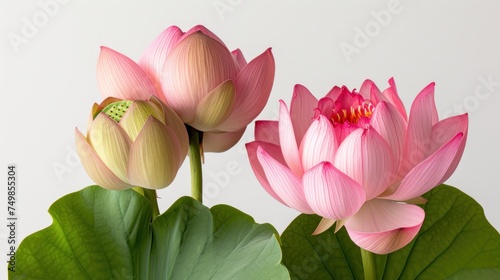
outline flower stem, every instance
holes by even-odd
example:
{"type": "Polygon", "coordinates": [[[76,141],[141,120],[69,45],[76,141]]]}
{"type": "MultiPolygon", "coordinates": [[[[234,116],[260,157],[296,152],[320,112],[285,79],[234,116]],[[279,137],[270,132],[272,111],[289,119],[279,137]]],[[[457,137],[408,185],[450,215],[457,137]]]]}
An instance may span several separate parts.
{"type": "Polygon", "coordinates": [[[152,212],[152,219],[154,220],[159,214],[159,209],[157,201],[157,197],[156,190],[154,190],[142,188],[143,193],[146,198],[150,201],[152,212]]]}
{"type": "Polygon", "coordinates": [[[197,130],[187,125],[187,129],[189,137],[189,156],[190,160],[191,182],[191,196],[200,202],[202,202],[202,169],[201,162],[200,139],[200,132],[197,130]]]}
{"type": "Polygon", "coordinates": [[[376,269],[375,254],[360,248],[361,252],[362,262],[363,263],[364,277],[365,280],[375,280],[377,277],[376,273],[376,269]]]}

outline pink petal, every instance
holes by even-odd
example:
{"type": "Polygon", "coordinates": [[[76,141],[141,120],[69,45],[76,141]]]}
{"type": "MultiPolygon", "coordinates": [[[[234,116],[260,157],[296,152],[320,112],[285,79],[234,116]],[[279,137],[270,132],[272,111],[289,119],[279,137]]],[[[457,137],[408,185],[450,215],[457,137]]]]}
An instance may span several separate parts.
{"type": "Polygon", "coordinates": [[[432,126],[437,123],[438,120],[437,111],[434,100],[434,83],[431,83],[419,93],[412,105],[409,118],[405,146],[405,157],[406,161],[403,167],[401,175],[405,175],[410,169],[419,163],[430,154],[430,144],[432,140],[432,126]]]}
{"type": "Polygon", "coordinates": [[[295,136],[293,124],[287,107],[285,103],[281,99],[280,101],[279,131],[280,144],[284,158],[288,166],[297,176],[301,177],[303,173],[299,151],[295,136]]]}
{"type": "Polygon", "coordinates": [[[334,100],[328,97],[324,97],[319,100],[317,104],[317,108],[315,108],[315,113],[314,117],[316,117],[321,114],[329,118],[331,118],[335,104],[334,100]]]}
{"type": "Polygon", "coordinates": [[[278,121],[255,121],[255,140],[258,141],[268,142],[279,146],[280,145],[279,134],[279,125],[278,121]]]}
{"type": "Polygon", "coordinates": [[[181,37],[179,41],[184,39],[188,37],[192,34],[195,33],[200,32],[214,40],[218,42],[227,49],[227,47],[220,38],[211,31],[202,25],[196,25],[189,30],[181,37]]]}
{"type": "Polygon", "coordinates": [[[265,150],[268,154],[282,164],[285,164],[281,151],[280,147],[276,145],[265,142],[254,141],[246,144],[247,151],[249,160],[253,171],[256,177],[260,183],[269,194],[275,199],[284,205],[288,206],[276,193],[270,185],[263,168],[257,157],[257,149],[260,147],[265,150]]]}
{"type": "Polygon", "coordinates": [[[407,117],[406,110],[403,103],[400,98],[397,92],[397,89],[393,78],[390,78],[388,82],[389,82],[390,87],[385,90],[382,94],[389,102],[397,108],[405,120],[407,120],[407,117]]]}
{"type": "Polygon", "coordinates": [[[289,169],[271,156],[261,147],[257,147],[257,157],[263,169],[267,179],[270,185],[276,194],[290,207],[303,213],[310,214],[315,213],[311,209],[306,200],[301,180],[289,169]]]}
{"type": "Polygon", "coordinates": [[[338,123],[334,125],[335,133],[336,133],[336,137],[338,141],[338,143],[342,143],[348,135],[359,128],[358,126],[349,122],[345,122],[341,124],[338,123]]]}
{"type": "Polygon", "coordinates": [[[342,91],[342,88],[338,87],[339,86],[335,86],[324,96],[327,98],[331,98],[329,99],[336,100],[338,98],[342,91]]]}
{"type": "Polygon", "coordinates": [[[336,139],[334,128],[330,121],[324,116],[320,115],[310,126],[304,136],[300,146],[299,152],[301,156],[303,169],[308,170],[323,161],[334,162],[336,151],[338,147],[338,143],[336,139]]]}
{"type": "Polygon", "coordinates": [[[388,201],[375,199],[365,203],[358,213],[346,221],[345,226],[349,235],[355,244],[368,251],[378,254],[387,254],[400,249],[410,243],[417,234],[423,223],[425,216],[425,212],[419,207],[414,205],[397,203],[392,201],[388,201]]]}
{"type": "Polygon", "coordinates": [[[214,152],[218,153],[226,151],[235,145],[236,145],[243,135],[246,129],[246,127],[241,130],[236,132],[216,133],[211,133],[207,132],[203,133],[203,148],[204,152],[214,152]]]}
{"type": "Polygon", "coordinates": [[[434,187],[444,182],[447,178],[445,177],[450,167],[454,162],[456,156],[464,140],[463,132],[458,134],[437,151],[412,169],[404,178],[395,193],[384,198],[402,201],[408,200],[420,196],[430,190],[434,187]]]}
{"type": "Polygon", "coordinates": [[[152,80],[148,76],[134,61],[120,53],[106,47],[101,47],[101,49],[97,64],[97,82],[103,98],[110,97],[114,97],[131,100],[146,100],[152,95],[157,96],[159,95],[152,80]]]}
{"type": "Polygon", "coordinates": [[[467,113],[465,114],[460,116],[458,116],[462,118],[462,122],[465,118],[465,127],[461,128],[466,130],[462,132],[464,133],[464,136],[463,140],[456,154],[454,159],[443,178],[443,182],[447,180],[453,173],[457,167],[460,161],[464,151],[468,133],[468,115],[467,113]]]}
{"type": "Polygon", "coordinates": [[[368,79],[366,79],[362,84],[359,90],[359,94],[365,99],[371,99],[371,96],[372,88],[376,88],[378,90],[374,82],[368,79]]]}
{"type": "Polygon", "coordinates": [[[355,181],[348,176],[337,169],[330,162],[322,162],[315,167],[309,170],[304,174],[303,181],[305,197],[309,205],[314,212],[323,217],[333,220],[338,220],[349,217],[356,213],[361,207],[365,201],[366,196],[362,187],[355,181]]]}
{"type": "Polygon", "coordinates": [[[361,99],[361,103],[363,100],[363,98],[352,93],[347,87],[343,86],[342,85],[341,91],[338,97],[335,101],[335,108],[333,109],[337,109],[348,108],[354,105],[355,101],[356,100],[361,99]]]}
{"type": "Polygon", "coordinates": [[[236,76],[236,70],[232,56],[226,48],[215,40],[200,32],[195,32],[178,43],[167,58],[163,66],[162,71],[164,75],[162,87],[165,96],[168,103],[180,116],[184,122],[188,122],[194,118],[195,109],[199,102],[210,92],[226,80],[233,80],[236,76]]]}
{"type": "Polygon", "coordinates": [[[219,129],[225,131],[236,131],[247,125],[260,114],[267,102],[273,85],[275,72],[275,64],[271,49],[269,49],[251,61],[243,68],[234,81],[236,88],[236,98],[233,112],[227,120],[219,126],[219,129]]]}
{"type": "Polygon", "coordinates": [[[116,176],[106,165],[97,154],[87,141],[80,131],[75,128],[76,148],[82,165],[89,176],[94,182],[104,188],[114,190],[121,190],[126,189],[134,187],[133,186],[123,181],[116,176]]]}
{"type": "Polygon", "coordinates": [[[360,89],[359,93],[364,99],[368,99],[375,105],[382,101],[388,101],[382,94],[378,88],[373,81],[366,79],[363,83],[360,89]]]}
{"type": "Polygon", "coordinates": [[[318,105],[318,101],[311,93],[307,88],[299,84],[295,85],[290,107],[290,114],[291,118],[294,128],[296,141],[299,143],[301,142],[303,137],[313,120],[314,114],[314,110],[318,105]]]}
{"type": "Polygon", "coordinates": [[[377,196],[385,191],[396,175],[395,170],[395,163],[393,154],[390,148],[383,138],[372,128],[366,129],[359,129],[353,132],[342,142],[337,151],[335,162],[335,166],[340,170],[352,178],[365,188],[366,195],[366,199],[369,200],[377,196]]]}
{"type": "Polygon", "coordinates": [[[396,166],[398,171],[403,158],[404,150],[406,127],[406,122],[398,110],[392,105],[386,102],[380,102],[376,107],[375,111],[370,120],[370,124],[384,139],[389,145],[394,155],[396,166]]]}
{"type": "Polygon", "coordinates": [[[237,49],[231,52],[231,53],[233,57],[234,61],[237,66],[238,71],[241,71],[247,64],[247,62],[243,55],[243,54],[240,49],[237,49]]]}
{"type": "Polygon", "coordinates": [[[468,113],[457,116],[454,116],[440,121],[432,127],[432,140],[430,150],[430,154],[434,153],[437,150],[447,143],[454,137],[459,133],[464,133],[466,139],[468,128],[468,113]]]}
{"type": "MultiPolygon", "coordinates": [[[[167,56],[172,50],[175,46],[183,33],[177,26],[171,26],[165,30],[145,49],[138,63],[144,70],[152,79],[155,83],[158,92],[162,92],[161,88],[162,74],[162,68],[167,56]]],[[[159,98],[164,98],[162,94],[159,98]]]]}

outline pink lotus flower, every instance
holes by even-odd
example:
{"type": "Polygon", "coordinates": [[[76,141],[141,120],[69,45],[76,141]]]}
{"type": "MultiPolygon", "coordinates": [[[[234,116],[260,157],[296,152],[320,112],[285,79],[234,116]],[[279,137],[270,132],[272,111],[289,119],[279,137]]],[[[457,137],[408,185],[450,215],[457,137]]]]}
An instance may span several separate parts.
{"type": "Polygon", "coordinates": [[[246,145],[252,168],[258,179],[267,192],[283,204],[307,214],[314,213],[323,217],[314,234],[322,233],[336,223],[336,231],[344,225],[354,243],[368,251],[380,254],[393,252],[408,244],[419,231],[425,216],[423,209],[413,204],[426,203],[421,195],[447,180],[456,168],[462,155],[467,137],[468,121],[467,114],[452,117],[439,121],[434,101],[434,82],[423,89],[412,104],[409,119],[398,95],[394,81],[389,79],[390,87],[381,93],[372,81],[366,79],[358,93],[344,88],[335,87],[324,97],[318,101],[305,87],[299,85],[295,87],[290,109],[281,100],[279,121],[257,121],[255,127],[255,141],[246,145]]]}
{"type": "Polygon", "coordinates": [[[214,34],[203,26],[196,26],[185,33],[175,26],[171,26],[159,35],[153,43],[145,50],[138,63],[111,49],[102,46],[97,67],[97,78],[99,87],[104,98],[109,96],[132,100],[146,100],[153,94],[169,105],[180,116],[184,123],[204,132],[203,143],[205,151],[221,152],[230,148],[240,139],[249,123],[261,112],[268,100],[273,83],[275,68],[274,60],[271,50],[267,50],[248,63],[239,49],[230,52],[224,43],[214,34]]]}

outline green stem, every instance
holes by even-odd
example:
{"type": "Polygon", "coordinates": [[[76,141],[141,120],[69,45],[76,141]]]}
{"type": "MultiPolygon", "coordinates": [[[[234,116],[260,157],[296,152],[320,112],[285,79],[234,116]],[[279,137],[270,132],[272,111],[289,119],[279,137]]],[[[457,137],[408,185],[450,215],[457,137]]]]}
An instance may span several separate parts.
{"type": "Polygon", "coordinates": [[[202,168],[201,163],[200,140],[200,132],[197,130],[189,126],[187,126],[188,133],[189,137],[189,156],[190,160],[191,182],[191,196],[200,202],[202,202],[202,168]]]}
{"type": "Polygon", "coordinates": [[[360,247],[361,252],[362,262],[363,263],[364,277],[365,280],[375,280],[376,278],[376,269],[375,254],[372,253],[361,248],[360,247]]]}
{"type": "Polygon", "coordinates": [[[152,211],[152,215],[153,221],[159,214],[159,209],[157,201],[157,197],[156,190],[141,188],[145,197],[150,201],[152,211]]]}

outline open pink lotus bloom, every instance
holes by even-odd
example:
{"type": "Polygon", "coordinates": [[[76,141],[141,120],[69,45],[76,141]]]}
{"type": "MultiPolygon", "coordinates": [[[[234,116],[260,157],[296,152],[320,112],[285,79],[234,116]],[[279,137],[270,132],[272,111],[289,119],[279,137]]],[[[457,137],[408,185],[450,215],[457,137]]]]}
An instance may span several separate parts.
{"type": "Polygon", "coordinates": [[[397,250],[408,244],[420,230],[425,216],[424,210],[415,204],[425,203],[422,195],[449,178],[456,168],[463,153],[467,136],[468,122],[467,114],[452,117],[439,121],[434,99],[434,82],[427,86],[419,93],[412,105],[409,118],[399,97],[392,77],[387,89],[381,92],[372,81],[366,80],[358,92],[335,86],[326,96],[318,100],[301,84],[295,87],[290,109],[281,100],[279,121],[257,121],[255,127],[255,141],[246,145],[252,168],[258,179],[267,192],[283,204],[307,214],[314,213],[323,217],[314,234],[322,233],[336,223],[336,231],[344,225],[354,243],[368,251],[380,254],[386,254],[397,250]]]}
{"type": "Polygon", "coordinates": [[[104,98],[111,96],[131,100],[146,100],[152,95],[156,96],[166,103],[180,116],[184,123],[204,132],[203,141],[204,150],[208,152],[221,152],[230,148],[240,139],[249,123],[261,112],[268,100],[274,79],[275,65],[272,51],[268,49],[248,63],[239,49],[230,52],[224,43],[214,34],[200,24],[183,33],[177,26],[171,26],[159,35],[144,52],[138,63],[111,49],[102,46],[97,67],[97,78],[99,87],[104,98]]]}

